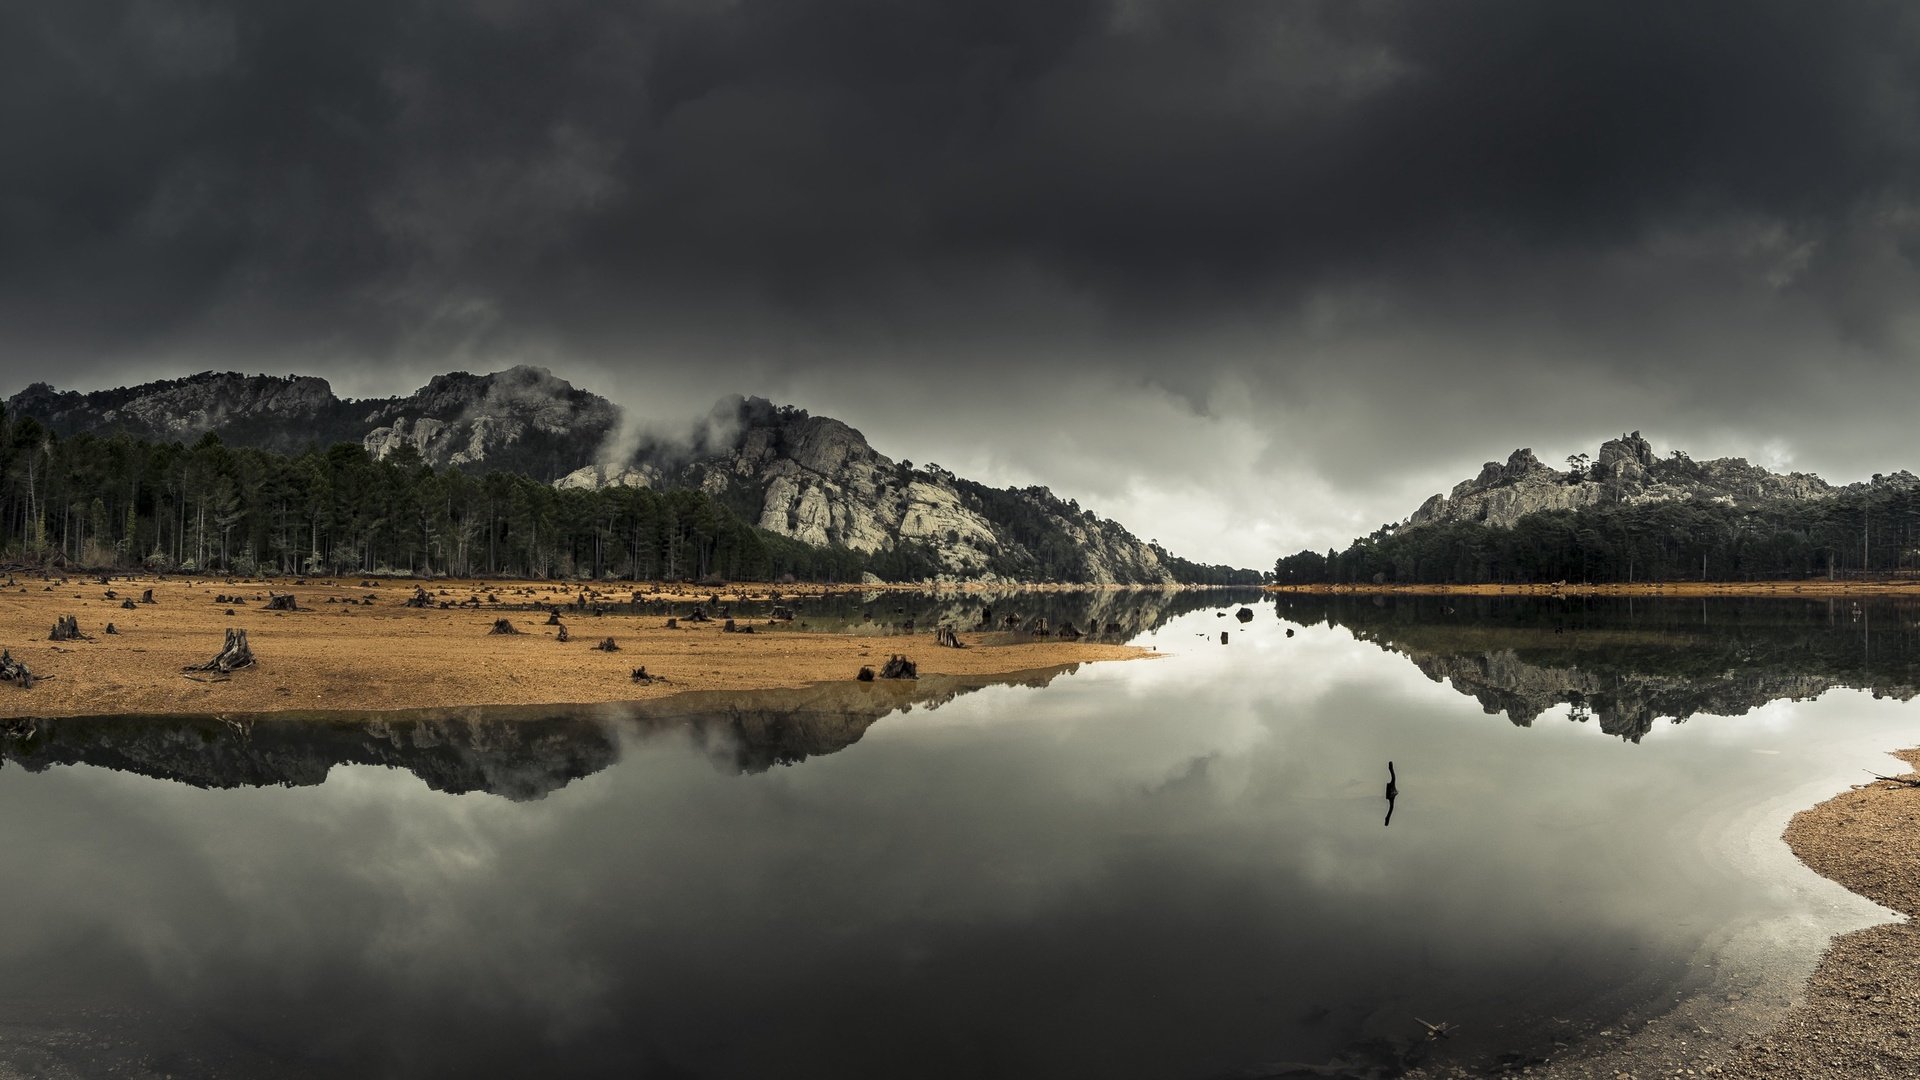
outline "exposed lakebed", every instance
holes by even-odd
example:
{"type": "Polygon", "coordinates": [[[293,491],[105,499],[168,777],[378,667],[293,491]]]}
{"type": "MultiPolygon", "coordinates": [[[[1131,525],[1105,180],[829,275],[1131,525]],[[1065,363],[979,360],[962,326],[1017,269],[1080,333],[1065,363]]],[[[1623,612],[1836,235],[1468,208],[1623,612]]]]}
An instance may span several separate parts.
{"type": "MultiPolygon", "coordinates": [[[[1005,1076],[1199,1077],[1274,1074],[1283,1062],[1512,1061],[1552,1055],[1701,995],[1745,1000],[1789,993],[1831,933],[1876,920],[1876,909],[1800,866],[1776,838],[1788,813],[1890,764],[1880,752],[1915,740],[1916,609],[1890,601],[1528,601],[1191,595],[1180,602],[1102,600],[1125,631],[1169,658],[983,680],[671,698],[650,708],[310,717],[236,724],[179,718],[42,721],[0,740],[0,819],[10,822],[0,961],[0,1062],[27,1072],[316,1075],[1005,1076]],[[1384,829],[1386,761],[1396,762],[1400,798],[1384,829]],[[1419,1020],[1452,1026],[1452,1038],[1427,1043],[1419,1020]]],[[[954,600],[888,596],[927,625],[954,600]]]]}

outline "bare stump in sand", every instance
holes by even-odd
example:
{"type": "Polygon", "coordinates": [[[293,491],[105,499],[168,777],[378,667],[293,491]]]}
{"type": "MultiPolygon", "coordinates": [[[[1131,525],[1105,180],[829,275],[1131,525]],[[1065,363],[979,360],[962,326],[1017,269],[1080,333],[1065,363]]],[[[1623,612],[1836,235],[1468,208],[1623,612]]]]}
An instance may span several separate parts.
{"type": "Polygon", "coordinates": [[[17,682],[22,689],[31,689],[34,679],[26,665],[11,657],[10,653],[0,649],[0,681],[17,682]]]}
{"type": "Polygon", "coordinates": [[[224,647],[216,656],[204,663],[183,668],[183,672],[215,672],[224,676],[237,669],[253,666],[256,662],[248,644],[247,631],[243,629],[228,628],[225,633],[224,647]]]}
{"type": "Polygon", "coordinates": [[[966,647],[959,639],[956,632],[950,626],[942,626],[936,630],[934,638],[936,645],[958,649],[966,647]]]}
{"type": "Polygon", "coordinates": [[[893,654],[879,672],[879,677],[883,679],[917,679],[917,664],[909,659],[899,654],[893,654]]]}
{"type": "Polygon", "coordinates": [[[517,635],[521,632],[506,618],[499,618],[494,622],[493,627],[488,631],[489,635],[517,635]]]}

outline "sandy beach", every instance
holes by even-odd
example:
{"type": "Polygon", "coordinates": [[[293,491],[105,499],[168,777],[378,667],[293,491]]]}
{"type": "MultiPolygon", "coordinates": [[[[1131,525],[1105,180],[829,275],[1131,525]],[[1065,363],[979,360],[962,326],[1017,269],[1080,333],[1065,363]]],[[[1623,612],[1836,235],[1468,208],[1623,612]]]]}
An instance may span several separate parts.
{"type": "MultiPolygon", "coordinates": [[[[575,583],[379,580],[293,583],[114,576],[108,583],[72,575],[64,583],[23,577],[0,589],[0,643],[38,679],[31,689],[0,683],[0,717],[135,714],[248,714],[295,710],[390,710],[472,705],[572,704],[656,698],[691,691],[771,689],[853,678],[862,666],[878,668],[895,652],[914,659],[921,673],[974,677],[1153,655],[1147,650],[1120,645],[961,630],[962,649],[936,647],[929,626],[907,635],[876,624],[872,633],[817,632],[741,617],[755,633],[725,633],[720,620],[667,627],[667,614],[562,614],[571,640],[560,642],[544,611],[518,609],[534,604],[565,605],[580,595],[575,583]],[[228,627],[245,629],[258,663],[227,678],[181,671],[218,653],[228,627]],[[72,615],[87,640],[50,642],[54,620],[72,615]],[[300,611],[265,610],[272,592],[292,592],[300,611]],[[511,620],[519,635],[489,634],[498,618],[511,620]],[[405,602],[423,585],[431,606],[409,608],[405,602]],[[640,666],[662,679],[640,684],[631,675],[640,666]],[[595,644],[612,636],[620,651],[597,651],[595,644]],[[154,603],[138,602],[150,587],[154,603]]],[[[712,588],[639,586],[643,600],[688,604],[708,599],[712,588]]],[[[724,600],[769,599],[770,588],[727,585],[724,600]]],[[[821,587],[785,586],[789,600],[822,595],[821,587]]],[[[636,589],[603,587],[606,601],[625,603],[636,589]]]]}

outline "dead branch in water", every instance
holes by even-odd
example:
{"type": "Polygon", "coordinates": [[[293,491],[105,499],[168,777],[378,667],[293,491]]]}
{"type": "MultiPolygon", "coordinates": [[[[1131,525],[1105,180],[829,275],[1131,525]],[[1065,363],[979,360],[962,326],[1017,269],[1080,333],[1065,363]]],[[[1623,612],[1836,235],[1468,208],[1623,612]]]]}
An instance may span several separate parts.
{"type": "Polygon", "coordinates": [[[1920,775],[1911,775],[1903,777],[1894,777],[1877,774],[1872,774],[1877,781],[1882,781],[1910,788],[1920,788],[1920,775]]]}

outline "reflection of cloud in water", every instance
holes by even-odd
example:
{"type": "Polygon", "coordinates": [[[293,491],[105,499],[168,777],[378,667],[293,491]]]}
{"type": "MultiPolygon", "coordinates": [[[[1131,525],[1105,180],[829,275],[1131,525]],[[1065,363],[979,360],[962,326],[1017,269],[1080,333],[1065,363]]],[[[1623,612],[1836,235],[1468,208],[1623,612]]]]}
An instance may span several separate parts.
{"type": "MultiPolygon", "coordinates": [[[[1092,667],[1043,691],[992,687],[862,728],[857,749],[741,777],[718,731],[677,723],[621,727],[615,762],[536,802],[441,794],[397,771],[348,765],[320,787],[207,791],[99,769],[0,772],[0,815],[40,824],[21,833],[0,896],[20,924],[0,947],[0,993],[22,994],[63,970],[84,995],[171,1003],[175,1012],[124,1037],[135,1043],[179,1042],[206,1056],[241,1040],[316,1071],[666,1073],[701,1075],[1209,1075],[1254,1062],[1325,1058],[1361,1037],[1409,1037],[1412,1015],[1463,1025],[1447,1051],[1469,1055],[1519,1048],[1548,1014],[1606,1019],[1708,976],[1688,965],[1731,932],[1810,944],[1872,912],[1800,866],[1774,839],[1789,807],[1754,796],[1852,778],[1911,723],[1907,708],[1850,694],[1785,705],[1756,736],[1781,755],[1751,754],[1737,724],[1685,724],[1629,752],[1572,723],[1524,731],[1484,721],[1475,702],[1433,686],[1399,656],[1261,619],[1224,648],[1198,639],[1167,660],[1092,667]],[[1396,761],[1404,786],[1392,829],[1380,828],[1382,771],[1396,761]]],[[[1214,631],[1205,611],[1161,632],[1214,631]]]]}

